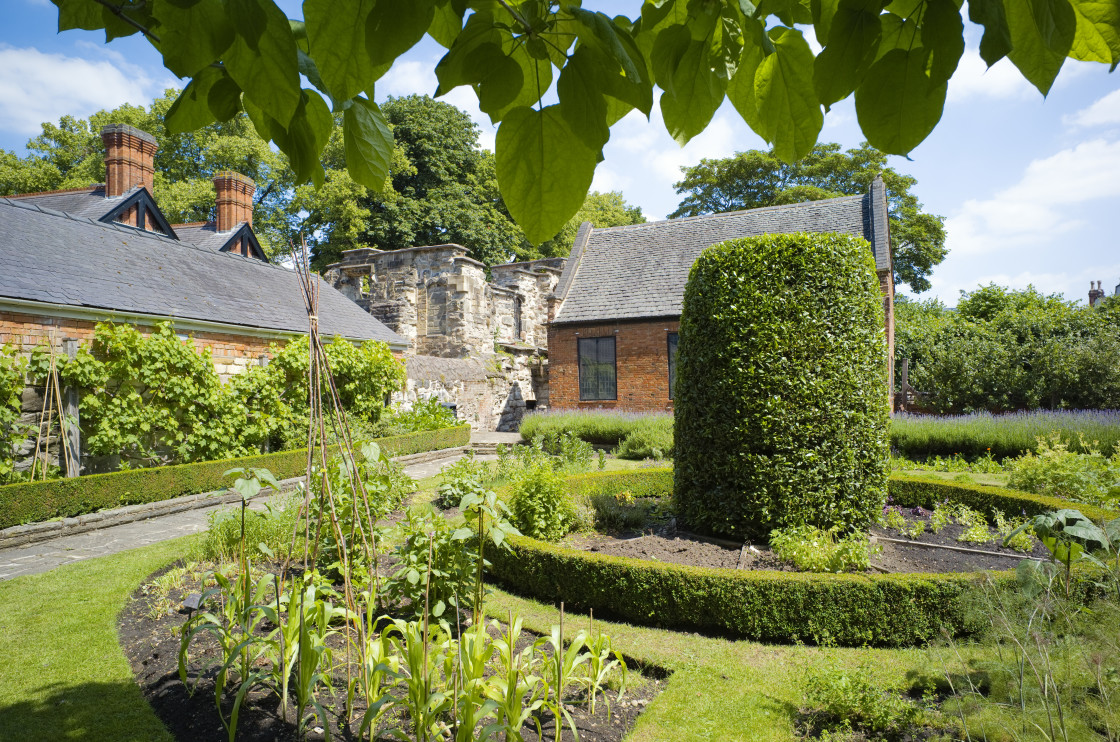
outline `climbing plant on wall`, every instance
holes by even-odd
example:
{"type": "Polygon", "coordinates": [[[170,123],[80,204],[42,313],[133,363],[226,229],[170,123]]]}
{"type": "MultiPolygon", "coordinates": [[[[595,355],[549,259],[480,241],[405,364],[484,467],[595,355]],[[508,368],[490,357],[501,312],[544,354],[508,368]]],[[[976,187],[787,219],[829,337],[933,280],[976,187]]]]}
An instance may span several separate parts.
{"type": "Polygon", "coordinates": [[[26,433],[25,426],[20,425],[21,398],[23,392],[26,363],[12,346],[3,343],[0,347],[0,484],[7,484],[15,480],[14,463],[14,447],[26,433]]]}

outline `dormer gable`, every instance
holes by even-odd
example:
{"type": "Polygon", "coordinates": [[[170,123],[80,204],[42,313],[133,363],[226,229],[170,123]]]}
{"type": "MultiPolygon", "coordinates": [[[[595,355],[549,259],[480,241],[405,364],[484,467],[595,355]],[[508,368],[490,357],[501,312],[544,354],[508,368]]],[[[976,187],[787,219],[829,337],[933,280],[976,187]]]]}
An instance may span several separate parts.
{"type": "Polygon", "coordinates": [[[173,225],[178,239],[197,247],[218,252],[225,252],[259,260],[266,263],[270,263],[251,226],[247,223],[242,223],[229,230],[219,232],[216,223],[212,221],[173,225]]]}
{"type": "Polygon", "coordinates": [[[124,195],[121,199],[115,199],[116,203],[109,211],[98,219],[109,224],[114,222],[165,235],[174,239],[178,239],[172,227],[145,186],[141,186],[124,195]]]}

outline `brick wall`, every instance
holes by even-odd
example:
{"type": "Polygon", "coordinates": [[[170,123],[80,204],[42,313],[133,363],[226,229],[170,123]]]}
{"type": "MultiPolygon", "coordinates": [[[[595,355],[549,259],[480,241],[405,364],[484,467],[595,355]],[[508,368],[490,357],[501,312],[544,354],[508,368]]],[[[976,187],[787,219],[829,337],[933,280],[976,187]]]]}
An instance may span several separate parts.
{"type": "Polygon", "coordinates": [[[678,331],[679,322],[676,318],[660,320],[583,325],[550,326],[548,335],[549,361],[549,399],[551,407],[559,409],[583,408],[588,409],[602,408],[635,411],[672,411],[673,404],[669,397],[667,334],[678,331]],[[602,337],[615,336],[617,393],[616,401],[579,401],[578,338],[602,337]]]}
{"type": "MultiPolygon", "coordinates": [[[[0,344],[16,345],[22,352],[29,353],[37,346],[53,343],[60,352],[63,338],[76,338],[88,347],[94,333],[95,321],[53,317],[0,310],[0,344]]],[[[224,381],[233,375],[258,362],[260,355],[271,356],[269,344],[277,340],[241,335],[207,332],[188,333],[192,336],[196,350],[210,349],[215,368],[224,381]]],[[[146,336],[152,328],[138,324],[139,331],[146,336]]]]}

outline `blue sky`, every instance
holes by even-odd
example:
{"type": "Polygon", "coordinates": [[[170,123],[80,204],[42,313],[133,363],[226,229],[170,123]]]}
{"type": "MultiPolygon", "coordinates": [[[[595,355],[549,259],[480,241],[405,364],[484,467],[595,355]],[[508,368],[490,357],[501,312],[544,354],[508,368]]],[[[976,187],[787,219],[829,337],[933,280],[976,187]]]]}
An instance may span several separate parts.
{"type": "MultiPolygon", "coordinates": [[[[916,193],[929,212],[946,217],[949,257],[933,271],[931,294],[953,306],[960,292],[990,282],[1022,288],[1028,284],[1084,301],[1091,281],[1102,280],[1109,294],[1120,281],[1120,73],[1109,75],[1105,66],[1068,61],[1045,101],[1005,59],[987,71],[978,55],[976,30],[968,23],[968,47],[950,87],[945,113],[935,132],[906,159],[892,158],[891,166],[918,179],[916,193]]],[[[23,154],[25,142],[39,131],[39,123],[69,113],[82,116],[126,102],[145,104],[165,88],[179,85],[147,42],[135,36],[104,45],[102,34],[78,31],[56,34],[57,10],[46,0],[0,0],[4,8],[0,39],[0,147],[23,154]]],[[[651,219],[664,218],[680,201],[672,184],[680,178],[680,167],[765,145],[726,103],[705,132],[682,149],[666,134],[655,109],[651,123],[635,112],[614,127],[592,187],[602,190],[619,190],[651,219]]],[[[428,39],[402,58],[378,85],[376,97],[435,92],[433,69],[443,50],[428,39]]],[[[850,100],[828,113],[820,139],[854,147],[862,140],[850,100]]],[[[478,110],[471,92],[461,87],[444,98],[470,112],[481,128],[483,145],[492,148],[495,129],[478,110]]]]}

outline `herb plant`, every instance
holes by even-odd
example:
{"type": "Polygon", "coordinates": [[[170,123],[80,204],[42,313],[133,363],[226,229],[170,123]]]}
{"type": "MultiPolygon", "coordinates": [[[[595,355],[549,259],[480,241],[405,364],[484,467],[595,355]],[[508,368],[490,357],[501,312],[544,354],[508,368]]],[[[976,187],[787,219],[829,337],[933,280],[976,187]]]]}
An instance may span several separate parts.
{"type": "Polygon", "coordinates": [[[873,552],[870,541],[865,534],[855,533],[840,537],[836,531],[827,531],[810,526],[797,526],[784,529],[776,529],[770,533],[770,547],[777,556],[792,563],[800,570],[810,572],[842,572],[865,571],[870,568],[870,559],[873,552]]]}

